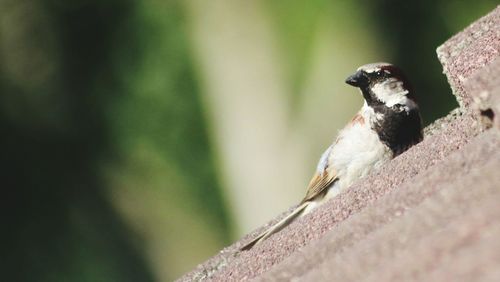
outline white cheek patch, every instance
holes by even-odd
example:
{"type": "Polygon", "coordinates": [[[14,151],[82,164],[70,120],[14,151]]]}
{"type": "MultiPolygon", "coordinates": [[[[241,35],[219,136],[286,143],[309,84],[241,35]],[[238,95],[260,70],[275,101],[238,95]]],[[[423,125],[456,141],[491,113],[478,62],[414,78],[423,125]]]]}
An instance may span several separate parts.
{"type": "Polygon", "coordinates": [[[375,84],[371,89],[378,99],[386,105],[386,106],[391,107],[398,104],[412,108],[416,104],[412,100],[407,98],[406,95],[410,92],[405,89],[402,82],[393,78],[388,79],[388,80],[375,84]]]}

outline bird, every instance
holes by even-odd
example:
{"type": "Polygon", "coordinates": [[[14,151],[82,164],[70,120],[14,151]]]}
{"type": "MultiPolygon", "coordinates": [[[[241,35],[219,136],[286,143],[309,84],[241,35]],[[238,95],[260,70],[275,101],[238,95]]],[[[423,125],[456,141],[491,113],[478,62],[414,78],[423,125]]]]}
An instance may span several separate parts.
{"type": "Polygon", "coordinates": [[[317,165],[315,173],[310,181],[304,198],[290,214],[263,232],[239,249],[243,251],[248,250],[273,234],[283,229],[297,218],[307,214],[320,205],[347,189],[357,180],[378,169],[385,163],[402,153],[423,139],[422,120],[418,104],[411,84],[401,69],[393,64],[382,62],[363,65],[345,80],[346,83],[359,89],[364,101],[361,108],[344,128],[338,132],[337,137],[321,156],[317,165]]]}

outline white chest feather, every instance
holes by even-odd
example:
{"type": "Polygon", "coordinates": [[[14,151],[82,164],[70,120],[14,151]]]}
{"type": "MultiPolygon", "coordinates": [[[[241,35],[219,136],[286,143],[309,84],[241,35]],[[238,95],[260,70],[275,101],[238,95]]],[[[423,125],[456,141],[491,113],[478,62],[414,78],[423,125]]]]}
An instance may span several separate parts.
{"type": "Polygon", "coordinates": [[[336,169],[338,180],[329,190],[325,198],[326,199],[333,197],[343,190],[349,187],[352,183],[360,178],[365,176],[374,169],[376,169],[393,157],[392,151],[384,144],[380,141],[376,132],[371,129],[370,124],[375,119],[382,118],[374,113],[373,110],[365,105],[360,113],[363,118],[363,122],[357,122],[352,125],[345,128],[340,132],[336,143],[331,147],[327,151],[322,159],[324,163],[327,155],[328,165],[336,169]]]}

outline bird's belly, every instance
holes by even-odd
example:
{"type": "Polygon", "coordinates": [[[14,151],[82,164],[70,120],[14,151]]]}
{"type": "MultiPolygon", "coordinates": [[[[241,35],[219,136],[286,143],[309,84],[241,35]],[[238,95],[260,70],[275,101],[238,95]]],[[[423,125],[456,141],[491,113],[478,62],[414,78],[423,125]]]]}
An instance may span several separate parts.
{"type": "Polygon", "coordinates": [[[362,125],[358,124],[342,131],[337,143],[332,150],[330,162],[337,169],[338,181],[332,185],[327,194],[328,198],[334,196],[350,186],[353,182],[369,174],[372,170],[376,169],[393,157],[393,154],[389,147],[382,143],[376,133],[365,124],[362,125]]]}

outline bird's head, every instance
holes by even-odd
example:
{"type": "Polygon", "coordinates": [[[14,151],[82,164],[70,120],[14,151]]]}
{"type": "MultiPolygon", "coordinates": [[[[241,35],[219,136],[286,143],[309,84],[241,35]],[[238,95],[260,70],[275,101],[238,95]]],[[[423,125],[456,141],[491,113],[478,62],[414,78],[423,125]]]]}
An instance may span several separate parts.
{"type": "Polygon", "coordinates": [[[373,107],[382,105],[390,108],[397,107],[402,107],[407,111],[418,107],[412,92],[412,88],[404,73],[397,67],[388,63],[373,63],[359,67],[355,73],[346,79],[346,83],[353,86],[358,87],[361,91],[365,100],[368,105],[373,107]]]}

